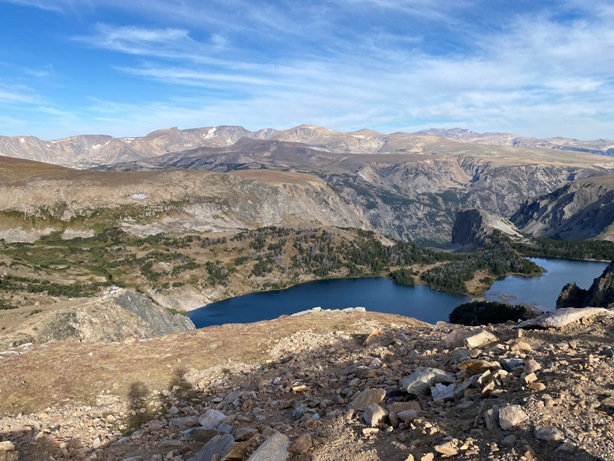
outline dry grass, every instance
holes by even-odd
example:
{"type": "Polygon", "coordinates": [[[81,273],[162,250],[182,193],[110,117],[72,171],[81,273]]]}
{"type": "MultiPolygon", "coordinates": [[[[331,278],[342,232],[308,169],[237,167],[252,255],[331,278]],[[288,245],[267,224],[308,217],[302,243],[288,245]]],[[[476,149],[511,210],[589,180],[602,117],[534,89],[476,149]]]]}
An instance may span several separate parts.
{"type": "Polygon", "coordinates": [[[104,390],[124,400],[134,382],[141,382],[151,390],[163,390],[172,382],[177,369],[193,369],[204,370],[234,362],[262,364],[267,352],[276,341],[302,330],[311,329],[317,332],[324,332],[340,330],[353,331],[359,322],[371,319],[391,321],[398,325],[417,326],[428,326],[423,322],[400,316],[376,313],[360,313],[325,312],[297,317],[284,316],[278,319],[250,324],[230,324],[206,328],[195,332],[170,335],[166,337],[142,341],[110,344],[94,343],[54,342],[34,347],[18,356],[0,356],[0,415],[41,411],[46,408],[68,402],[72,404],[92,404],[104,390]]]}

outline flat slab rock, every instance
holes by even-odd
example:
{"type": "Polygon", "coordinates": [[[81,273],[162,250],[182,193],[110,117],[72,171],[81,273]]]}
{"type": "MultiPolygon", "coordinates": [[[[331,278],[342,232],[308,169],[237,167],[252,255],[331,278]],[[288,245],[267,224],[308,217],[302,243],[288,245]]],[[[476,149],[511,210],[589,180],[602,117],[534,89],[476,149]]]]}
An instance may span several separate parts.
{"type": "Polygon", "coordinates": [[[386,390],[379,388],[372,389],[367,389],[363,391],[355,397],[352,401],[349,406],[350,408],[355,410],[362,411],[366,410],[369,406],[373,404],[377,404],[381,403],[384,399],[386,395],[386,390]]]}
{"type": "Polygon", "coordinates": [[[604,308],[590,307],[584,308],[560,308],[555,311],[546,313],[538,317],[524,321],[516,325],[515,328],[541,328],[545,329],[552,328],[561,328],[572,323],[599,315],[603,314],[609,316],[614,315],[614,312],[604,308]]]}
{"type": "Polygon", "coordinates": [[[196,461],[212,461],[215,459],[221,459],[230,451],[234,443],[234,438],[228,434],[222,434],[214,437],[205,444],[193,459],[196,461]]]}
{"type": "Polygon", "coordinates": [[[280,433],[275,433],[266,440],[248,459],[248,461],[286,461],[289,456],[290,439],[285,435],[280,433]]]}

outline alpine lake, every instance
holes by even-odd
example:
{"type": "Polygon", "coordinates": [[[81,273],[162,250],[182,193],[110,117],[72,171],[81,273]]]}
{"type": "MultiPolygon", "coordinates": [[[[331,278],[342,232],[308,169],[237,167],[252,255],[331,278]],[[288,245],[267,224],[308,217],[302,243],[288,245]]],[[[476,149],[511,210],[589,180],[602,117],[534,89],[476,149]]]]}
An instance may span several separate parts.
{"type": "MultiPolygon", "coordinates": [[[[431,323],[448,320],[449,313],[457,306],[470,300],[469,297],[437,291],[423,285],[410,286],[400,285],[387,278],[346,278],[311,282],[278,291],[260,292],[236,297],[207,305],[186,314],[198,328],[229,323],[247,323],[276,318],[282,315],[289,315],[316,307],[327,309],[341,309],[349,307],[363,307],[370,311],[397,314],[412,317],[431,323]]],[[[555,309],[556,300],[563,286],[572,281],[582,288],[588,288],[594,279],[602,273],[608,263],[552,259],[530,258],[547,271],[535,277],[508,276],[495,282],[484,295],[486,300],[518,304],[533,305],[544,311],[555,309]]]]}

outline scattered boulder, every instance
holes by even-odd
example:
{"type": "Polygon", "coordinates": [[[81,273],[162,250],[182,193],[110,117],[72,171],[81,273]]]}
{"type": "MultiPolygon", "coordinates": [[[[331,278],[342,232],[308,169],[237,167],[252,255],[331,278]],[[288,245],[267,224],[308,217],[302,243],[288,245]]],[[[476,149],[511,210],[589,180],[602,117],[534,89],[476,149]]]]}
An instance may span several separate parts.
{"type": "Polygon", "coordinates": [[[503,369],[509,372],[511,372],[515,369],[522,368],[525,366],[525,361],[522,359],[515,357],[511,357],[513,358],[505,358],[500,360],[500,364],[502,365],[503,369]]]}
{"type": "Polygon", "coordinates": [[[519,425],[528,419],[528,415],[524,411],[520,405],[507,405],[499,410],[499,423],[500,427],[504,430],[508,430],[515,426],[519,425]]]}
{"type": "Polygon", "coordinates": [[[484,360],[468,360],[463,362],[458,365],[461,369],[465,370],[472,375],[481,374],[489,370],[493,371],[501,368],[501,365],[497,362],[492,362],[484,360]]]}
{"type": "Polygon", "coordinates": [[[237,430],[234,435],[235,436],[235,440],[240,441],[245,441],[249,440],[259,434],[259,433],[258,429],[251,427],[244,427],[237,430]]]}
{"type": "Polygon", "coordinates": [[[454,384],[447,385],[447,386],[440,383],[436,383],[435,385],[431,387],[431,394],[434,401],[454,400],[455,394],[455,388],[454,384]]]}
{"type": "Polygon", "coordinates": [[[199,417],[198,421],[201,426],[206,429],[215,429],[223,423],[226,419],[226,415],[214,409],[209,408],[199,417]]]}
{"type": "Polygon", "coordinates": [[[558,428],[550,426],[544,427],[538,425],[535,429],[535,437],[540,440],[550,442],[562,440],[564,438],[564,434],[558,428]]]}
{"type": "Polygon", "coordinates": [[[10,441],[0,442],[0,461],[17,461],[19,457],[19,453],[15,449],[14,444],[10,441]]]}
{"type": "Polygon", "coordinates": [[[525,373],[530,374],[540,370],[542,368],[541,366],[536,360],[532,359],[527,359],[525,362],[524,367],[524,371],[525,373]]]}
{"type": "Polygon", "coordinates": [[[369,406],[363,413],[362,417],[366,424],[371,427],[375,427],[381,422],[388,416],[388,412],[383,408],[379,405],[374,403],[369,406]]]}
{"type": "Polygon", "coordinates": [[[350,404],[349,408],[359,411],[363,411],[367,409],[370,405],[374,404],[378,404],[382,402],[386,395],[386,390],[379,388],[372,389],[367,389],[363,391],[354,398],[350,404]]]}
{"type": "Polygon", "coordinates": [[[223,457],[221,461],[243,461],[247,459],[250,450],[251,444],[250,442],[236,442],[232,447],[228,453],[223,457]]]}
{"type": "Polygon", "coordinates": [[[289,451],[296,454],[302,454],[306,453],[313,447],[313,443],[311,435],[309,433],[305,433],[298,437],[291,445],[289,451]]]}
{"type": "Polygon", "coordinates": [[[434,450],[439,453],[444,457],[449,457],[456,456],[459,452],[457,446],[457,440],[451,440],[434,446],[434,450]]]}
{"type": "Polygon", "coordinates": [[[447,335],[444,341],[444,345],[448,348],[465,347],[469,349],[478,348],[498,340],[496,336],[484,329],[474,330],[469,330],[455,329],[447,335]]]}
{"type": "Polygon", "coordinates": [[[205,443],[212,439],[214,437],[221,434],[217,431],[212,429],[208,429],[203,427],[196,427],[185,430],[182,434],[182,440],[190,441],[194,441],[198,442],[205,443]]]}
{"type": "Polygon", "coordinates": [[[412,395],[421,396],[427,393],[431,386],[437,383],[451,384],[455,382],[455,376],[452,374],[436,368],[426,367],[419,367],[410,375],[402,379],[401,389],[412,395]]]}

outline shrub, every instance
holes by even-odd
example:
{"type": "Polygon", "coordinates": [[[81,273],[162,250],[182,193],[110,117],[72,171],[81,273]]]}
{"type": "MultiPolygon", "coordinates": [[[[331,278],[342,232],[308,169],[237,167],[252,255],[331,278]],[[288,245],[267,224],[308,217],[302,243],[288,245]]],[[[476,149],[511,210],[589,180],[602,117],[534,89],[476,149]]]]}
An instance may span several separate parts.
{"type": "Polygon", "coordinates": [[[514,321],[518,321],[536,317],[539,313],[535,307],[523,305],[511,305],[503,303],[484,301],[474,301],[457,306],[449,315],[449,319],[451,323],[473,326],[485,324],[489,324],[504,323],[510,320],[514,321]]]}

